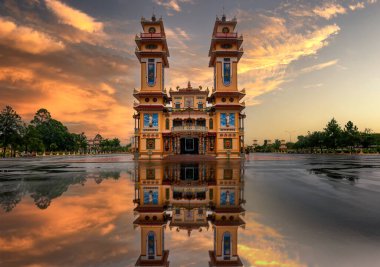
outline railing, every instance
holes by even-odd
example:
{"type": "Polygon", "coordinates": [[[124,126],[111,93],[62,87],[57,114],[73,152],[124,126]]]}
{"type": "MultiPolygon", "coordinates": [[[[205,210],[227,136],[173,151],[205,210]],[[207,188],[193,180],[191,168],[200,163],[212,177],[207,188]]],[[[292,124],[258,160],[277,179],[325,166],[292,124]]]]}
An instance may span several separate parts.
{"type": "Polygon", "coordinates": [[[197,126],[194,125],[190,126],[176,126],[172,127],[172,132],[189,132],[187,131],[194,132],[207,132],[208,130],[208,128],[204,126],[197,126]]]}
{"type": "Polygon", "coordinates": [[[160,33],[140,33],[140,37],[143,38],[163,38],[164,36],[160,33]]]}
{"type": "Polygon", "coordinates": [[[217,38],[237,38],[238,34],[236,33],[216,33],[215,36],[217,38]]]}

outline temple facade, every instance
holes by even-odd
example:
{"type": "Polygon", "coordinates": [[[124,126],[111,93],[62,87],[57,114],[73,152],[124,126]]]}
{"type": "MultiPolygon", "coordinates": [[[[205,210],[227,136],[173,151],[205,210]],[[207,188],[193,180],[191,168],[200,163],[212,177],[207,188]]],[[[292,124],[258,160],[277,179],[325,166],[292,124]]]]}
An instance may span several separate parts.
{"type": "Polygon", "coordinates": [[[245,90],[238,90],[238,75],[237,71],[238,63],[243,53],[242,46],[243,38],[236,33],[235,28],[237,23],[236,19],[229,20],[223,15],[222,19],[217,18],[213,29],[209,53],[210,60],[208,65],[214,69],[214,85],[212,89],[192,86],[189,81],[185,87],[166,90],[164,85],[165,69],[169,68],[169,53],[163,21],[154,17],[149,20],[142,18],[141,23],[143,31],[135,39],[137,45],[135,53],[141,65],[141,89],[134,89],[134,97],[138,100],[134,104],[135,133],[133,143],[133,149],[135,153],[135,159],[163,159],[170,155],[187,154],[207,155],[219,158],[239,158],[243,155],[244,145],[244,120],[245,116],[242,112],[246,105],[241,100],[245,95],[245,90]]]}

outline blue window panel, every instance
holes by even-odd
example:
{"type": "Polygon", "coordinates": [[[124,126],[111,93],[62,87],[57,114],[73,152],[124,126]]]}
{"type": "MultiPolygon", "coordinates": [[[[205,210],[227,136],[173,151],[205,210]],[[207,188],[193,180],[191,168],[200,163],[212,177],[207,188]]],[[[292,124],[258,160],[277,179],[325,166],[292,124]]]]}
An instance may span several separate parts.
{"type": "Polygon", "coordinates": [[[156,191],[149,190],[151,191],[144,191],[144,204],[158,204],[158,192],[156,191]]]}
{"type": "Polygon", "coordinates": [[[148,256],[155,256],[155,236],[153,232],[149,232],[148,235],[148,256]]]}
{"type": "Polygon", "coordinates": [[[226,113],[221,113],[220,122],[221,127],[226,127],[227,126],[226,119],[226,113]]]}
{"type": "Polygon", "coordinates": [[[222,256],[230,256],[231,254],[231,236],[229,232],[225,232],[227,233],[224,233],[223,240],[224,255],[222,256]]]}
{"type": "Polygon", "coordinates": [[[155,113],[153,115],[153,127],[158,127],[158,115],[159,114],[155,113]]]}
{"type": "Polygon", "coordinates": [[[230,85],[231,81],[231,63],[227,62],[224,62],[223,65],[223,72],[224,76],[223,77],[223,81],[224,85],[230,85]]]}
{"type": "Polygon", "coordinates": [[[144,114],[144,127],[158,127],[158,113],[153,113],[155,114],[144,114]]]}
{"type": "Polygon", "coordinates": [[[234,113],[230,113],[229,120],[230,118],[229,125],[230,126],[235,126],[235,114],[234,113]]]}
{"type": "Polygon", "coordinates": [[[220,196],[220,204],[223,205],[234,205],[235,201],[235,196],[234,192],[228,191],[228,190],[226,191],[222,191],[221,195],[220,196]]]}
{"type": "Polygon", "coordinates": [[[148,65],[148,84],[149,86],[153,86],[155,83],[155,64],[153,59],[153,62],[149,62],[152,60],[149,60],[148,65]]]}

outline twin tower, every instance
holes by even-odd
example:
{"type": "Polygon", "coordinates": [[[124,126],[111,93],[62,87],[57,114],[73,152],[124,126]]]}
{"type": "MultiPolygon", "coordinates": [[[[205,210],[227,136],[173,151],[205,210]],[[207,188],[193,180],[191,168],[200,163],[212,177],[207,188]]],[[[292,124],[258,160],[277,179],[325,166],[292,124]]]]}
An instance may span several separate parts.
{"type": "Polygon", "coordinates": [[[211,90],[202,88],[201,86],[193,88],[189,80],[186,87],[166,90],[165,85],[165,69],[169,67],[169,49],[167,44],[165,31],[162,19],[158,19],[154,16],[149,20],[142,18],[141,23],[143,32],[136,36],[135,40],[137,45],[135,53],[141,65],[141,86],[140,90],[135,89],[133,95],[138,101],[134,105],[135,132],[133,142],[133,148],[136,159],[162,159],[180,154],[189,154],[204,155],[219,158],[242,158],[244,147],[244,120],[245,116],[242,112],[246,105],[241,101],[245,94],[245,90],[238,90],[238,78],[237,65],[243,54],[242,45],[243,39],[235,30],[237,23],[236,19],[229,20],[223,15],[221,19],[217,18],[214,25],[209,53],[209,67],[214,68],[214,86],[211,90]]]}

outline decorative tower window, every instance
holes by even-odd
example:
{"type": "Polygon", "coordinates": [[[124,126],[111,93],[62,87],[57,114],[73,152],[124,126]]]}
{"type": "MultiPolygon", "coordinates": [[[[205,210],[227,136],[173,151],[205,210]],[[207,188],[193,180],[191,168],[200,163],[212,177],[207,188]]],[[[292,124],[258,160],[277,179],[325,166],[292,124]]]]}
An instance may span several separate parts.
{"type": "Polygon", "coordinates": [[[154,114],[144,114],[144,128],[157,128],[158,126],[158,114],[156,113],[152,113],[154,114]]]}
{"type": "Polygon", "coordinates": [[[153,59],[148,59],[148,75],[147,73],[148,81],[148,85],[150,86],[154,86],[155,82],[155,77],[156,67],[155,60],[153,59]]]}
{"type": "Polygon", "coordinates": [[[229,232],[225,232],[223,235],[223,259],[225,260],[229,260],[231,256],[231,234],[229,232]]]}
{"type": "Polygon", "coordinates": [[[221,113],[220,122],[220,126],[223,127],[235,127],[235,113],[221,113]]]}
{"type": "Polygon", "coordinates": [[[170,124],[170,122],[168,118],[167,117],[165,125],[166,127],[165,126],[166,130],[169,130],[170,124]]]}
{"type": "Polygon", "coordinates": [[[209,129],[213,129],[213,120],[211,117],[209,120],[209,129]]]}
{"type": "Polygon", "coordinates": [[[203,109],[203,104],[204,103],[200,102],[198,104],[198,109],[203,109]]]}
{"type": "Polygon", "coordinates": [[[223,63],[223,84],[227,86],[230,85],[231,81],[231,62],[230,58],[224,58],[223,63]]]}
{"type": "Polygon", "coordinates": [[[147,238],[147,242],[148,258],[150,259],[154,259],[156,254],[155,239],[155,235],[152,231],[148,233],[147,238]]]}
{"type": "Polygon", "coordinates": [[[156,29],[154,27],[150,27],[149,29],[149,33],[154,34],[152,33],[156,33],[156,29]]]}

